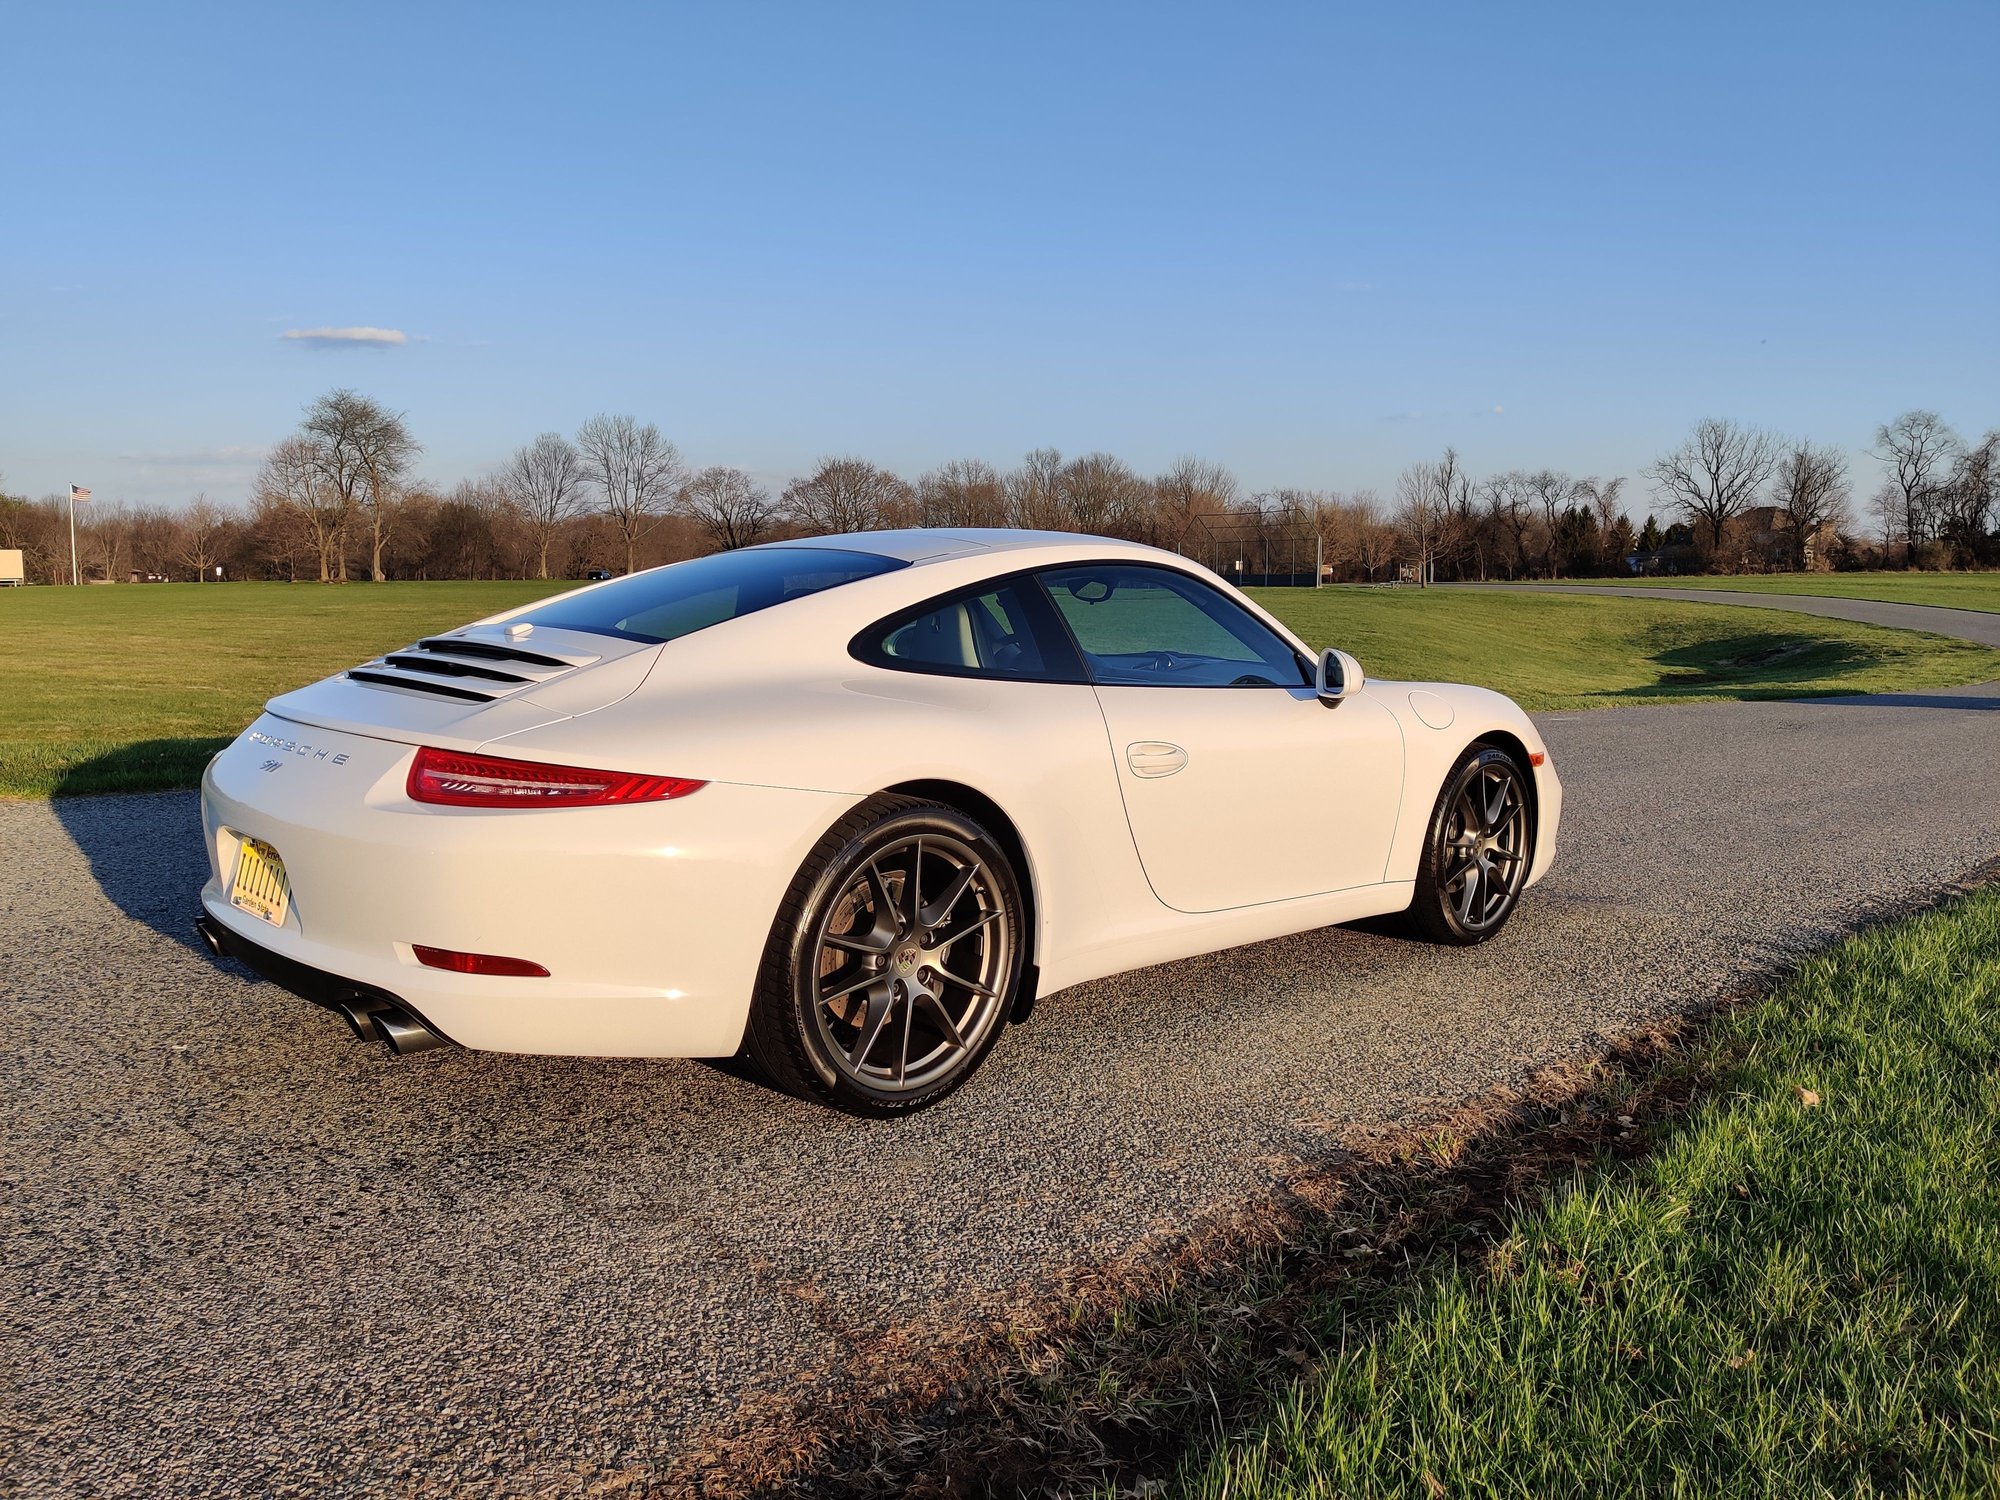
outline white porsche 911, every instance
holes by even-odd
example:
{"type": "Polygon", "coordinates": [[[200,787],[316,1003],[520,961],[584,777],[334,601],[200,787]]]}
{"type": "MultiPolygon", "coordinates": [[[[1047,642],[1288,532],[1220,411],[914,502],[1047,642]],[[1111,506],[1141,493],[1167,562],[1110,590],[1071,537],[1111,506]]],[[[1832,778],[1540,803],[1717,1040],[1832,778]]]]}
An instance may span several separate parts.
{"type": "Polygon", "coordinates": [[[1551,861],[1562,791],[1534,725],[1509,699],[1473,686],[1370,682],[1344,652],[1315,655],[1271,616],[1196,564],[1143,545],[1065,534],[915,529],[779,543],[703,558],[580,589],[412,645],[282,697],[206,769],[202,815],[211,871],[199,924],[204,941],[403,1052],[448,1041],[498,1051],[603,1056],[748,1056],[779,1086],[860,1114],[895,1114],[931,1104],[961,1084],[1037,995],[1099,976],[1352,919],[1404,911],[1425,936],[1460,945],[1491,938],[1551,861]]]}

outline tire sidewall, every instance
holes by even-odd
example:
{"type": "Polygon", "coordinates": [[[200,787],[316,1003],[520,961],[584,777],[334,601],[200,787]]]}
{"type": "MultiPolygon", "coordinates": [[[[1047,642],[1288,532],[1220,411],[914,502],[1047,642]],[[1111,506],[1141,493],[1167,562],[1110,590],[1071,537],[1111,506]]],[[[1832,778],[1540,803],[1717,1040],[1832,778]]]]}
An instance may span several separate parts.
{"type": "Polygon", "coordinates": [[[1006,851],[973,819],[940,803],[892,811],[849,839],[821,864],[799,907],[801,914],[785,942],[783,983],[789,1003],[788,1015],[817,1091],[831,1103],[853,1114],[899,1116],[935,1103],[958,1089],[977,1071],[1002,1034],[1017,993],[1026,958],[1018,879],[1006,851]],[[917,1092],[879,1093],[862,1087],[835,1068],[826,1055],[817,1016],[816,969],[819,957],[815,936],[827,910],[869,860],[889,846],[914,834],[934,832],[953,838],[972,850],[1000,888],[1008,943],[1008,967],[1000,991],[995,1021],[952,1074],[917,1092]]]}
{"type": "Polygon", "coordinates": [[[1415,902],[1415,913],[1428,935],[1440,941],[1465,946],[1486,942],[1504,930],[1518,907],[1528,867],[1532,865],[1536,834],[1533,798],[1526,773],[1512,753],[1490,743],[1472,746],[1455,761],[1435,804],[1427,831],[1415,902]],[[1521,885],[1512,892],[1508,906],[1498,920],[1478,930],[1464,925],[1443,888],[1441,875],[1452,810],[1468,782],[1492,764],[1503,764],[1511,771],[1523,794],[1526,832],[1521,885]]]}

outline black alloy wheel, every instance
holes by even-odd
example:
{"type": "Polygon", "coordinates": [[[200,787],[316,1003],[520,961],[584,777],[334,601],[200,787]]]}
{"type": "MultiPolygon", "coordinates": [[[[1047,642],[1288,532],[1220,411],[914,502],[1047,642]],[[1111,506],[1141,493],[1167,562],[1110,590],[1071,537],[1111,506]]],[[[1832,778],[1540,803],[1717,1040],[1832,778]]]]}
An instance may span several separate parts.
{"type": "Polygon", "coordinates": [[[1518,904],[1532,858],[1533,838],[1530,792],[1523,769],[1511,754],[1495,746],[1472,746],[1454,765],[1439,796],[1428,830],[1410,913],[1419,931],[1434,942],[1469,946],[1489,939],[1501,930],[1518,904]]]}
{"type": "Polygon", "coordinates": [[[1025,938],[1018,879],[1004,850],[975,820],[944,804],[884,795],[863,804],[826,835],[803,866],[774,924],[746,1038],[749,1055],[778,1086],[861,1115],[897,1115],[937,1102],[966,1081],[998,1039],[1020,981],[1025,938]]]}

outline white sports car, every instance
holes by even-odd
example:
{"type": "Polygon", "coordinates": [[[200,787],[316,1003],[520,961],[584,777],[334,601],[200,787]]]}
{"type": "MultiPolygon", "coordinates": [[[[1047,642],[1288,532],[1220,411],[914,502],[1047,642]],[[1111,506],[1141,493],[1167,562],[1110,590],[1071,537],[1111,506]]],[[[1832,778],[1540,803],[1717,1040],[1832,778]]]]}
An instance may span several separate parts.
{"type": "Polygon", "coordinates": [[[1065,533],[915,530],[778,542],[591,585],[427,640],[278,698],[203,776],[203,821],[212,876],[201,893],[203,940],[403,1053],[445,1041],[500,1051],[601,1056],[749,1056],[777,1085],[860,1114],[897,1114],[932,1103],[962,1083],[1038,995],[1100,976],[1352,919],[1402,911],[1429,938],[1464,945],[1492,937],[1551,861],[1562,791],[1535,727],[1505,696],[1471,686],[1370,682],[1342,651],[1316,656],[1273,617],[1194,563],[1141,545],[1065,533]]]}

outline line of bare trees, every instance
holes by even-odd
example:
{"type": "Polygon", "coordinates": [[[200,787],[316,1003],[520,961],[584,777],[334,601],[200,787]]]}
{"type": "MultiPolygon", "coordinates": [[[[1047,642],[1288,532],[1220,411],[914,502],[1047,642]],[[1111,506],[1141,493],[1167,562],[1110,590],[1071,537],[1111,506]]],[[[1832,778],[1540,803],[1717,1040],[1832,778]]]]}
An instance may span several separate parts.
{"type": "Polygon", "coordinates": [[[1719,419],[1700,421],[1682,444],[1648,468],[1658,495],[1687,521],[1698,561],[1708,566],[1753,566],[1761,559],[1739,546],[1746,531],[1781,539],[1789,557],[1762,559],[1771,564],[1801,569],[1816,565],[1815,552],[1852,555],[1887,566],[1985,567],[2000,561],[1994,528],[2000,523],[2000,431],[1989,431],[1977,442],[1966,442],[1933,411],[1913,409],[1876,428],[1870,453],[1886,470],[1870,504],[1880,544],[1870,551],[1855,530],[1846,461],[1835,448],[1806,441],[1786,441],[1766,431],[1719,419]]]}
{"type": "MultiPolygon", "coordinates": [[[[948,462],[910,482],[860,457],[831,457],[775,494],[738,467],[691,468],[656,426],[626,415],[594,416],[572,436],[547,431],[516,451],[494,473],[442,491],[414,476],[422,449],[403,415],[351,390],[333,390],[307,408],[297,430],[269,451],[245,514],[230,514],[201,496],[175,511],[92,502],[78,512],[81,560],[90,578],[275,578],[279,579],[570,577],[636,568],[784,537],[902,526],[1018,526],[1117,535],[1183,552],[1240,581],[1551,578],[1644,571],[1765,570],[1866,566],[1988,566],[2000,561],[2000,432],[1968,444],[1931,411],[1910,411],[1877,429],[1872,450],[1885,475],[1869,509],[1880,527],[1872,538],[1857,532],[1847,462],[1836,448],[1718,419],[1704,421],[1643,471],[1653,502],[1638,529],[1627,512],[1628,480],[1540,469],[1473,475],[1454,449],[1405,469],[1387,500],[1371,491],[1279,489],[1246,495],[1227,468],[1192,456],[1149,478],[1112,455],[1035,450],[1008,471],[977,459],[948,462]]],[[[0,546],[23,548],[31,578],[67,580],[67,514],[57,496],[32,502],[0,496],[0,546]]]]}

